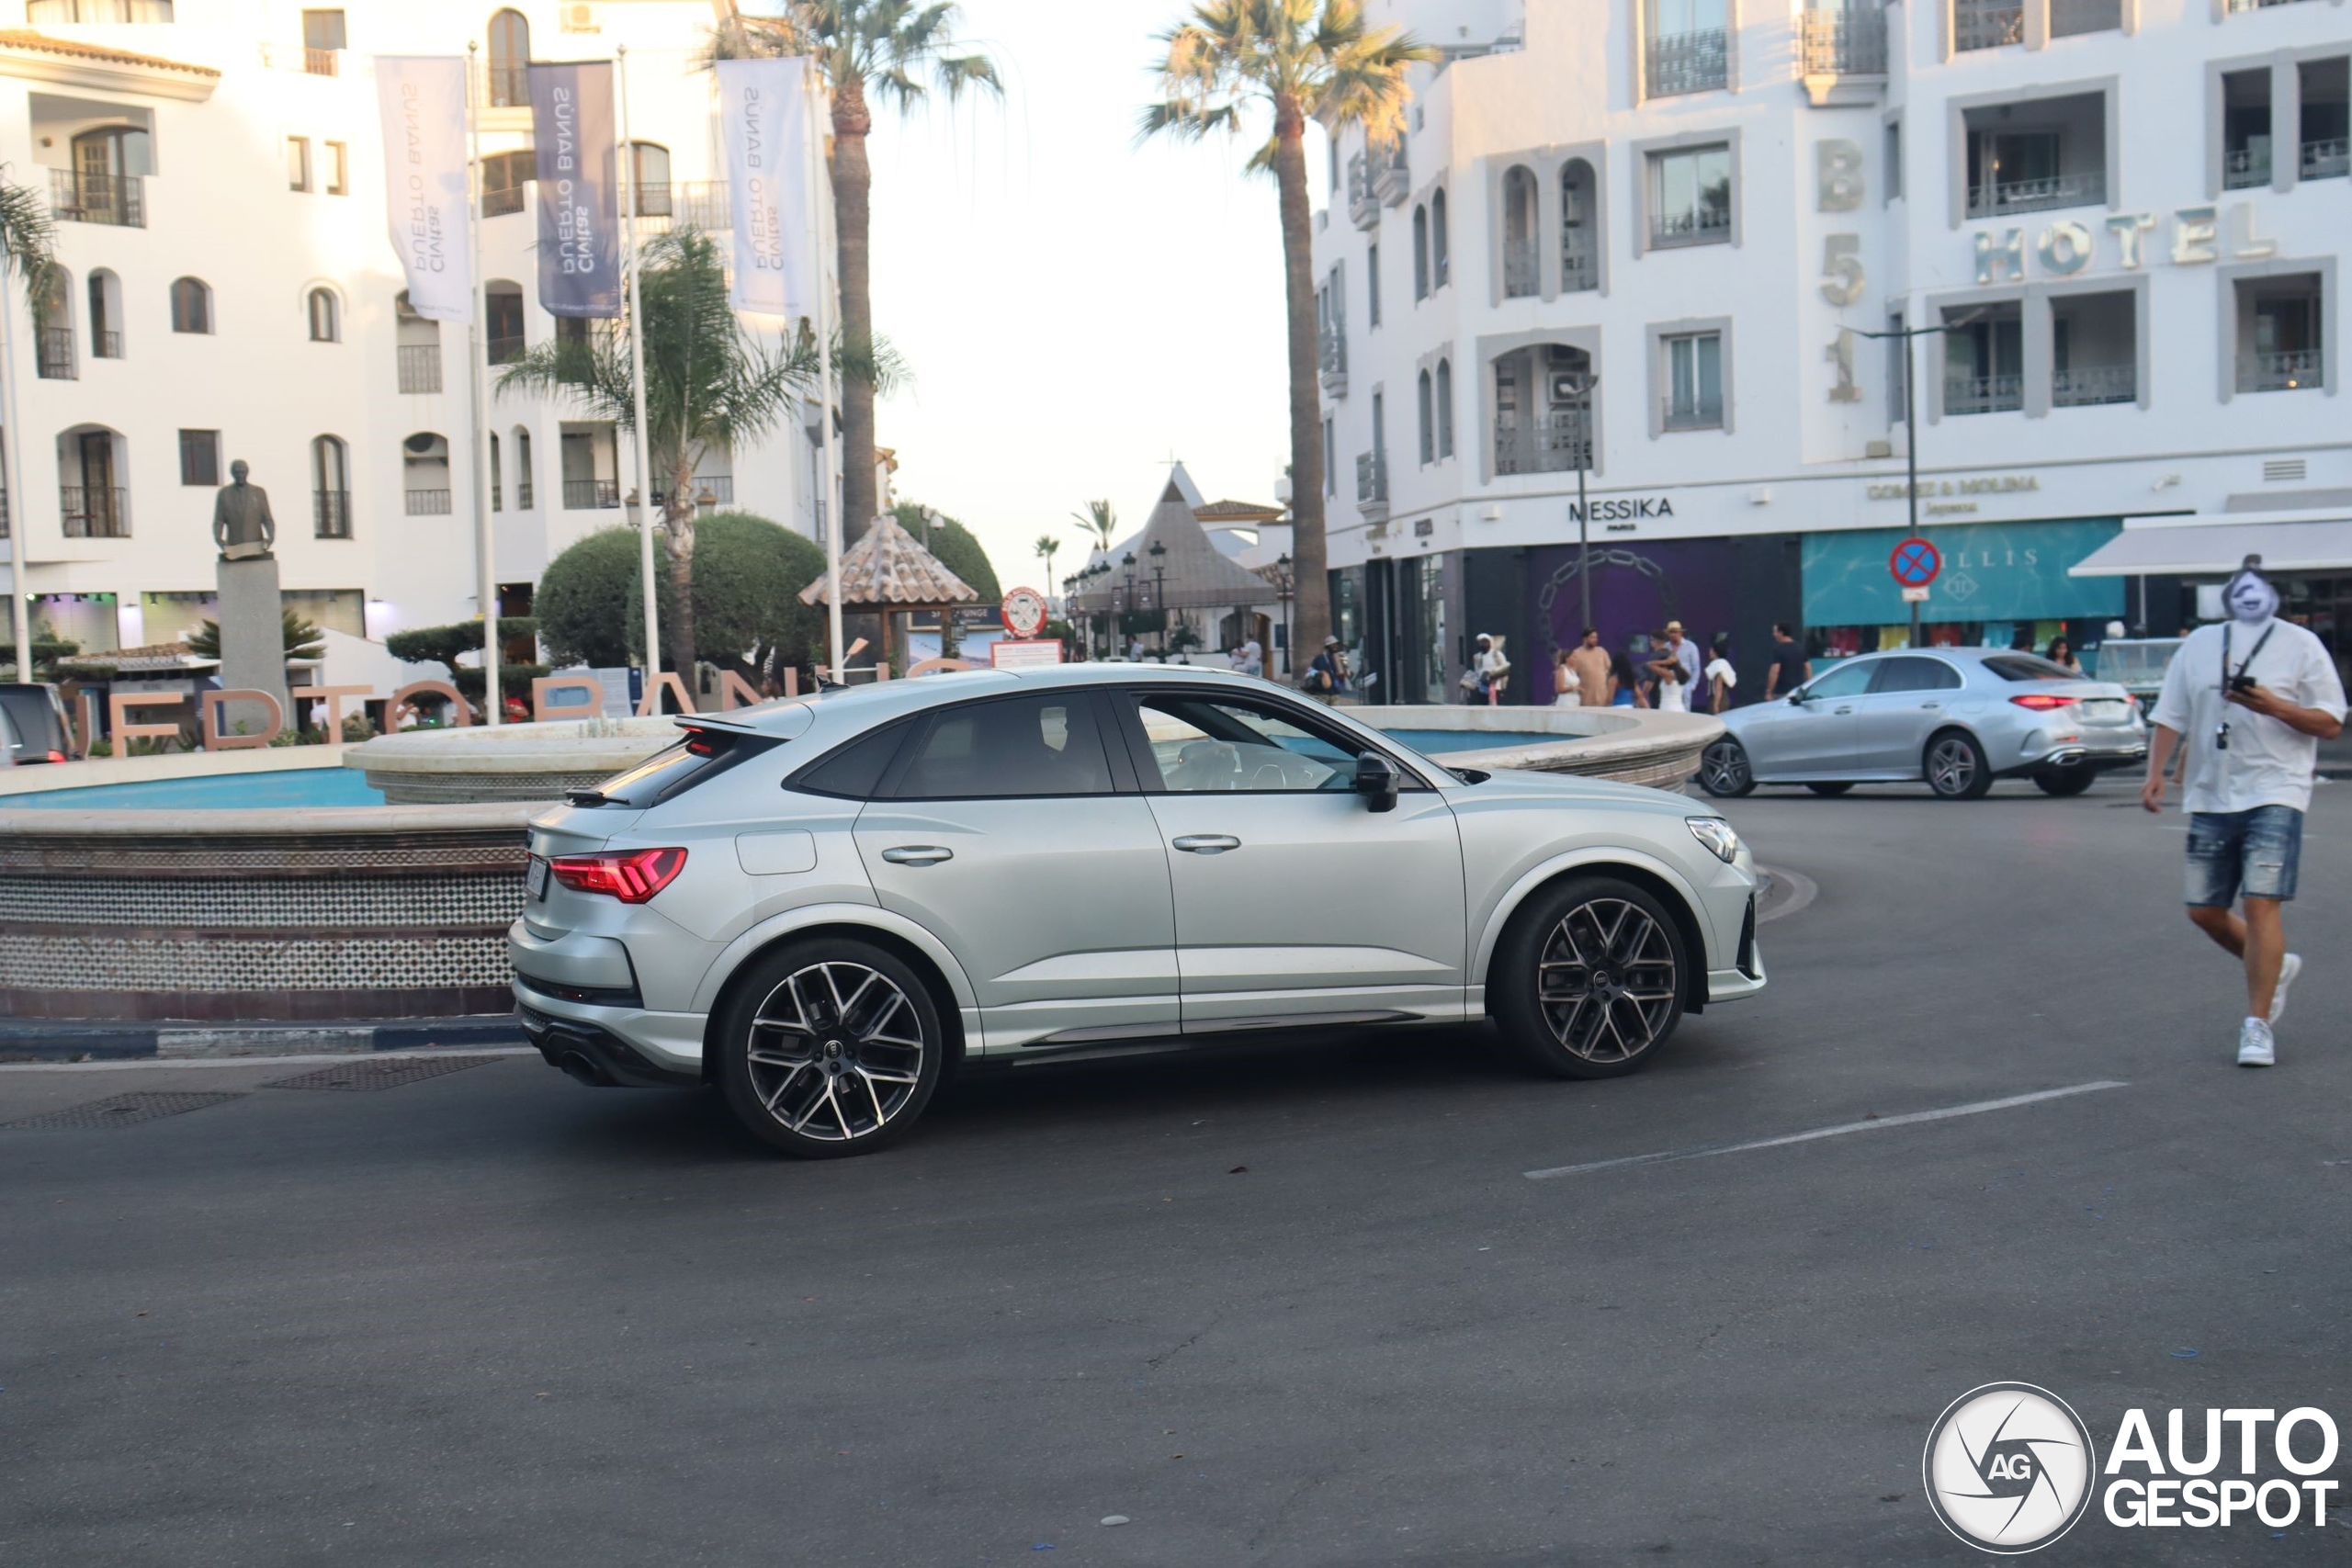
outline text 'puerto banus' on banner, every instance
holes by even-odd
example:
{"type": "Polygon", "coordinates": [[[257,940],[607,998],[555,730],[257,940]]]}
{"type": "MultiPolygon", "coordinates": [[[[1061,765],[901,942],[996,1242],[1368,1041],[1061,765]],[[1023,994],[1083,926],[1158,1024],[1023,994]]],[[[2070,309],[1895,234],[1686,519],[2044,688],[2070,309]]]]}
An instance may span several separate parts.
{"type": "Polygon", "coordinates": [[[550,315],[568,318],[615,318],[620,314],[622,298],[614,69],[608,62],[531,64],[528,68],[537,188],[538,299],[550,315]]]}
{"type": "Polygon", "coordinates": [[[422,317],[438,321],[470,322],[474,313],[468,224],[470,220],[466,142],[467,111],[466,62],[460,57],[377,56],[376,65],[386,170],[389,233],[405,275],[410,306],[422,317]]]}
{"type": "Polygon", "coordinates": [[[734,236],[732,304],[742,311],[776,316],[816,315],[818,302],[806,62],[796,58],[717,62],[721,116],[720,130],[728,159],[734,236]]]}

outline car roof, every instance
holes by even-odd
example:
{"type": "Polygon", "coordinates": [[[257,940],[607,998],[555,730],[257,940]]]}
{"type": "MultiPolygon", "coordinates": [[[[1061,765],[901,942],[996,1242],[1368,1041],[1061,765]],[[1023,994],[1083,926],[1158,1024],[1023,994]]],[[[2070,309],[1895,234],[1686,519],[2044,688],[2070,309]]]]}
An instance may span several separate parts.
{"type": "Polygon", "coordinates": [[[938,673],[829,691],[815,696],[786,698],[723,713],[681,716],[681,722],[793,737],[808,734],[823,739],[951,703],[983,695],[1127,682],[1194,682],[1251,691],[1284,690],[1278,684],[1235,672],[1185,665],[1088,662],[1006,670],[982,669],[938,673]]]}

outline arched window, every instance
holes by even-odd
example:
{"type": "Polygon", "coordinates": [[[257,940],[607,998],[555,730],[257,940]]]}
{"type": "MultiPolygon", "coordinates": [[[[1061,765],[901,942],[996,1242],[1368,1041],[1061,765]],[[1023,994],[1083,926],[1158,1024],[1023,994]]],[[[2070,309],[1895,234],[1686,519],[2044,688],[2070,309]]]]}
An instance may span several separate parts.
{"type": "Polygon", "coordinates": [[[1429,371],[1423,370],[1419,374],[1417,385],[1418,444],[1419,464],[1430,465],[1435,458],[1434,432],[1432,411],[1432,379],[1429,371]]]}
{"type": "Polygon", "coordinates": [[[1430,291],[1429,217],[1426,205],[1417,205],[1412,217],[1412,259],[1414,288],[1414,297],[1417,301],[1427,297],[1430,291]]]}
{"type": "Polygon", "coordinates": [[[1503,294],[1505,298],[1531,297],[1540,292],[1539,263],[1535,239],[1537,188],[1533,175],[1523,165],[1514,165],[1506,172],[1502,184],[1502,206],[1503,294]]]}
{"type": "Polygon", "coordinates": [[[126,478],[129,471],[127,444],[120,433],[101,425],[83,424],[61,433],[57,439],[61,519],[66,538],[113,538],[130,536],[126,478]]]}
{"type": "Polygon", "coordinates": [[[1589,290],[1598,288],[1599,254],[1595,183],[1592,166],[1583,159],[1571,159],[1561,171],[1561,287],[1564,291],[1589,290]]]}
{"type": "Polygon", "coordinates": [[[349,457],[346,443],[331,434],[317,435],[311,444],[314,511],[314,536],[321,538],[344,539],[351,538],[349,457]]]}
{"type": "Polygon", "coordinates": [[[663,145],[646,141],[632,142],[630,177],[635,194],[635,215],[641,217],[671,217],[673,212],[669,151],[663,145]]]}
{"type": "Polygon", "coordinates": [[[313,288],[307,296],[307,304],[310,341],[322,343],[341,342],[339,300],[334,291],[325,288],[313,288]]]}
{"type": "Polygon", "coordinates": [[[503,8],[492,17],[489,30],[489,96],[492,107],[528,107],[529,101],[527,87],[527,65],[531,57],[529,23],[518,11],[503,8]]]}
{"type": "Polygon", "coordinates": [[[88,328],[93,358],[119,358],[123,356],[121,328],[121,293],[119,276],[107,269],[96,269],[87,277],[88,328]]]}
{"type": "Polygon", "coordinates": [[[531,437],[527,429],[517,425],[514,431],[516,468],[515,497],[517,511],[530,511],[535,506],[535,496],[531,437]]]}
{"type": "Polygon", "coordinates": [[[214,331],[211,305],[211,291],[204,282],[192,276],[183,276],[170,285],[171,322],[174,333],[209,334],[214,331]]]}
{"type": "Polygon", "coordinates": [[[1432,194],[1430,204],[1431,270],[1432,289],[1443,289],[1450,281],[1450,253],[1446,192],[1442,188],[1432,194]]]}
{"type": "Polygon", "coordinates": [[[503,510],[503,489],[502,470],[502,457],[500,437],[494,430],[487,435],[488,447],[489,484],[492,511],[498,512],[503,510]]]}
{"type": "Polygon", "coordinates": [[[62,265],[52,265],[33,301],[37,333],[37,373],[40,378],[71,379],[78,378],[75,333],[72,318],[73,301],[70,272],[62,265]]]}
{"type": "Polygon", "coordinates": [[[1454,454],[1453,405],[1450,360],[1441,359],[1436,368],[1434,386],[1437,458],[1442,461],[1452,458],[1454,454]]]}

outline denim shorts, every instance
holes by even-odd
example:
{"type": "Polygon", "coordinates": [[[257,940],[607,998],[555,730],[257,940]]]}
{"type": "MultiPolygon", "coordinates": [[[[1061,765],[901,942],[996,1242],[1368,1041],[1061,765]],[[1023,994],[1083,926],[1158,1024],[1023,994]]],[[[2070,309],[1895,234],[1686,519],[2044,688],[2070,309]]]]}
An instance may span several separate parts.
{"type": "Polygon", "coordinates": [[[2191,813],[2187,849],[2186,901],[2188,906],[2228,908],[2240,896],[2286,901],[2295,896],[2304,812],[2288,806],[2269,805],[2233,813],[2191,813]]]}

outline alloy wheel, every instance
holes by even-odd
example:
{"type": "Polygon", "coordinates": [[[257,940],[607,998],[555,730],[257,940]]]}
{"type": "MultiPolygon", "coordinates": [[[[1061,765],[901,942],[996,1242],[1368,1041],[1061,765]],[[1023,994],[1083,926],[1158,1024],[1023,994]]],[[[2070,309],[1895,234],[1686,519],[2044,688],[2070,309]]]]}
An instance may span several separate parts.
{"type": "Polygon", "coordinates": [[[1719,795],[1737,795],[1749,787],[1751,774],[1744,747],[1730,739],[1717,739],[1702,750],[1700,767],[1702,785],[1710,793],[1719,795]]]}
{"type": "Polygon", "coordinates": [[[1539,959],[1538,1000],[1544,1020],[1563,1049],[1594,1065],[1623,1063],[1640,1055],[1657,1041],[1673,1018],[1679,980],[1672,945],[1659,922],[1640,907],[1623,899],[1600,897],[1573,907],[1549,931],[1539,959]]]}
{"type": "Polygon", "coordinates": [[[1952,797],[1966,793],[1974,778],[1976,768],[1975,750],[1964,739],[1956,736],[1949,736],[1934,743],[1928,753],[1928,768],[1929,783],[1938,794],[1952,797]]]}
{"type": "Polygon", "coordinates": [[[863,964],[829,960],[796,971],[772,990],[753,1014],[746,1056],[753,1089],[765,1111],[794,1134],[820,1141],[849,1142],[870,1136],[890,1123],[917,1092],[928,1049],[921,1016],[898,983],[863,964]]]}

